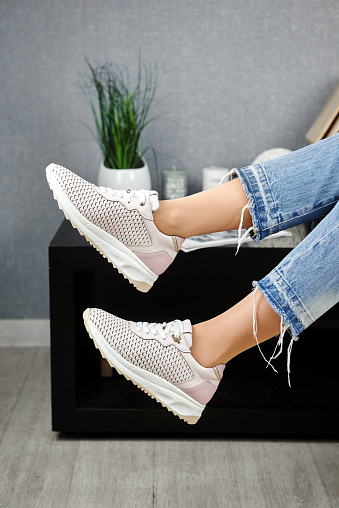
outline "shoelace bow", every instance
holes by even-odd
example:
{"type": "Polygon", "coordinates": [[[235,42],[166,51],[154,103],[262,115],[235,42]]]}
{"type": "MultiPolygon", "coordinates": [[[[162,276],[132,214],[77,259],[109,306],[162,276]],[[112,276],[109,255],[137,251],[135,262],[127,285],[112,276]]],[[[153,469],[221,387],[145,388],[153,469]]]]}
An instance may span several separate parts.
{"type": "Polygon", "coordinates": [[[146,334],[151,333],[155,335],[159,334],[162,339],[166,339],[166,333],[172,333],[174,338],[178,339],[183,333],[183,322],[179,319],[166,323],[167,322],[162,323],[158,323],[138,322],[137,324],[139,331],[145,332],[146,334]]]}
{"type": "Polygon", "coordinates": [[[98,187],[104,192],[109,194],[114,197],[115,196],[116,196],[120,198],[125,198],[127,201],[127,203],[130,203],[133,198],[137,198],[138,199],[141,206],[145,205],[147,198],[147,191],[143,189],[141,190],[133,190],[129,189],[125,190],[117,190],[102,186],[98,187]]]}

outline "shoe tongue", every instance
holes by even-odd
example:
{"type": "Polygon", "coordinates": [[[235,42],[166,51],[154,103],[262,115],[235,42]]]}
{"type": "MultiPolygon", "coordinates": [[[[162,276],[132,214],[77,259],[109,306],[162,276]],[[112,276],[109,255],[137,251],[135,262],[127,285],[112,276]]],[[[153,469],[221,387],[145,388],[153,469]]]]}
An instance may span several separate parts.
{"type": "Polygon", "coordinates": [[[189,349],[191,349],[192,345],[192,325],[189,319],[187,319],[181,322],[183,322],[183,334],[186,342],[189,349]]]}
{"type": "Polygon", "coordinates": [[[150,191],[149,196],[149,200],[152,212],[157,211],[159,208],[159,204],[158,193],[155,191],[150,191]]]}

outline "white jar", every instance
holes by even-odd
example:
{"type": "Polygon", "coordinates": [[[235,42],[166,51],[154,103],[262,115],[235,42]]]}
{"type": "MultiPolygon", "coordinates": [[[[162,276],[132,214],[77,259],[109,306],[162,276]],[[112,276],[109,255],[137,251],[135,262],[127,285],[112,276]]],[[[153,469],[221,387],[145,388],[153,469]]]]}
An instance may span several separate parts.
{"type": "Polygon", "coordinates": [[[228,168],[220,168],[212,166],[213,167],[204,168],[203,171],[203,182],[202,186],[203,190],[205,190],[209,189],[218,185],[223,177],[230,171],[228,168]]]}

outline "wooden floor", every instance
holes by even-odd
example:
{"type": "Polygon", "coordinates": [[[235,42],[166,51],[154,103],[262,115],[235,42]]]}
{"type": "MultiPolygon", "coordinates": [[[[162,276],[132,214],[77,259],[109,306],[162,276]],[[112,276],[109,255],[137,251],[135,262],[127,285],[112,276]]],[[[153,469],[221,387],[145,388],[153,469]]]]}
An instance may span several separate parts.
{"type": "Polygon", "coordinates": [[[204,508],[275,507],[337,508],[339,504],[339,444],[335,442],[234,439],[211,440],[205,439],[129,439],[60,436],[51,431],[49,357],[49,347],[6,347],[0,349],[0,507],[51,508],[97,508],[200,507],[204,508]]]}

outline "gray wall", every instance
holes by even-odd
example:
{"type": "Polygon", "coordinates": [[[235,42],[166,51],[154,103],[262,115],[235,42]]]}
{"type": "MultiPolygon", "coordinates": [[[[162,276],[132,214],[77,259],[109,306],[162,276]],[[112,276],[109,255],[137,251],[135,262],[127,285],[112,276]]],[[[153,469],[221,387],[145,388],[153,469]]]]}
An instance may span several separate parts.
{"type": "Polygon", "coordinates": [[[189,191],[193,192],[201,189],[201,169],[207,165],[233,167],[246,165],[263,150],[274,147],[298,148],[306,144],[305,134],[339,81],[339,2],[335,0],[111,0],[63,0],[1,0],[0,5],[0,46],[1,50],[0,97],[0,249],[1,257],[0,280],[0,318],[43,318],[48,316],[48,272],[47,247],[62,218],[45,181],[44,169],[49,162],[58,162],[88,179],[95,180],[100,158],[99,149],[82,123],[91,124],[91,114],[83,95],[77,86],[85,69],[84,56],[99,63],[106,58],[127,64],[132,71],[136,68],[139,48],[147,60],[159,62],[160,81],[153,115],[159,117],[148,129],[146,142],[156,148],[160,158],[160,170],[172,164],[172,159],[189,170],[189,191]]]}

